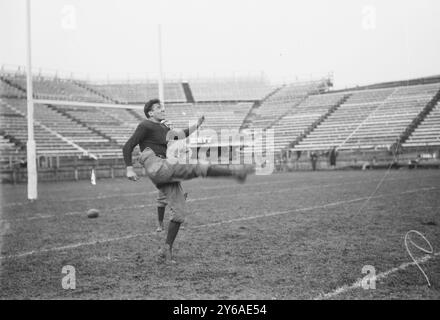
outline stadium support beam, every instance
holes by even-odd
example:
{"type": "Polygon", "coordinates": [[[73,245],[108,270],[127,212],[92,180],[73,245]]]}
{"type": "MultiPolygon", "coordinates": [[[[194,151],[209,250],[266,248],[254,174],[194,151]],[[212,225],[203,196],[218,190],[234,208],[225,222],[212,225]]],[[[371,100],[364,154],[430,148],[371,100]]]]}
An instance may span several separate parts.
{"type": "Polygon", "coordinates": [[[36,145],[34,137],[34,127],[33,123],[34,117],[33,89],[32,84],[32,75],[31,52],[31,5],[30,0],[26,0],[26,46],[27,64],[26,68],[27,72],[27,122],[28,129],[27,154],[27,160],[28,200],[37,200],[37,179],[36,156],[36,145]]]}
{"type": "Polygon", "coordinates": [[[162,54],[162,28],[160,24],[158,26],[158,53],[159,69],[158,82],[158,86],[159,98],[163,104],[165,104],[164,95],[164,84],[163,75],[162,54]]]}
{"type": "Polygon", "coordinates": [[[88,107],[109,108],[132,109],[136,109],[143,110],[144,106],[145,105],[127,104],[116,104],[102,103],[88,102],[84,102],[68,100],[63,100],[43,99],[35,99],[33,100],[34,104],[55,105],[75,106],[82,107],[88,107]]]}

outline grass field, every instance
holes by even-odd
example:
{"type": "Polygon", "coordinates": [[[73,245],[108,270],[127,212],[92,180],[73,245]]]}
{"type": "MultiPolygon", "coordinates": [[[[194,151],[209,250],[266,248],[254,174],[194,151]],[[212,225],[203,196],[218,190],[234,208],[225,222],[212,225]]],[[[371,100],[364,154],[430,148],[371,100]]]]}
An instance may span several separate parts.
{"type": "MultiPolygon", "coordinates": [[[[146,177],[136,183],[124,179],[100,180],[94,186],[88,181],[39,184],[39,200],[33,203],[26,202],[26,185],[2,185],[0,226],[1,236],[0,299],[11,299],[243,299],[440,299],[440,170],[364,171],[301,172],[250,177],[243,186],[230,180],[217,179],[188,181],[183,184],[189,194],[188,205],[193,213],[178,236],[175,249],[177,265],[156,265],[155,256],[161,236],[155,233],[155,189],[146,177]],[[404,236],[410,230],[418,230],[428,239],[434,250],[434,254],[426,254],[412,247],[412,253],[425,271],[431,283],[431,288],[405,249],[404,236]],[[376,289],[365,290],[355,282],[365,276],[361,269],[366,265],[374,266],[377,276],[376,289]],[[64,265],[74,266],[76,271],[76,290],[64,290],[61,285],[64,265]],[[98,219],[88,219],[84,212],[91,208],[98,208],[102,212],[98,219]]],[[[413,237],[420,246],[429,247],[419,238],[413,237]]]]}

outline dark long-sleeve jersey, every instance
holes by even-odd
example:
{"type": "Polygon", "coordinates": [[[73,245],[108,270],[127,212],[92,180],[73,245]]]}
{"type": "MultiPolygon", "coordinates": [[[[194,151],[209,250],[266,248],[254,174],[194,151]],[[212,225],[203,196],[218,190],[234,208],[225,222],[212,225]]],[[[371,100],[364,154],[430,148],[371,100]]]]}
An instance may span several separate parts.
{"type": "MultiPolygon", "coordinates": [[[[163,124],[150,121],[151,120],[143,120],[137,127],[133,134],[125,144],[123,148],[123,155],[126,166],[132,166],[132,152],[136,145],[139,145],[141,153],[147,147],[152,149],[156,155],[166,157],[167,148],[167,144],[170,139],[177,139],[177,133],[170,132],[170,128],[163,124]]],[[[189,128],[184,130],[185,137],[189,137],[189,128]]]]}

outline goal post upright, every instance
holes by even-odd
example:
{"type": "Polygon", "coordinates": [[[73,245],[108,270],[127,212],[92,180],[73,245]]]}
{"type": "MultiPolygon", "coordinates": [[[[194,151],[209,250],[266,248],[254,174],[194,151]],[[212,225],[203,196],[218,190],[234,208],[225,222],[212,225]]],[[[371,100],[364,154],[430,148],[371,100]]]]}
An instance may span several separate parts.
{"type": "Polygon", "coordinates": [[[27,174],[28,188],[27,192],[28,200],[37,200],[37,179],[36,156],[36,145],[34,135],[34,105],[33,98],[32,75],[31,52],[31,4],[30,0],[26,0],[26,53],[27,61],[26,65],[27,87],[27,127],[28,131],[27,152],[27,174]]]}
{"type": "Polygon", "coordinates": [[[162,53],[162,28],[161,24],[158,24],[158,56],[159,68],[158,73],[159,71],[158,78],[158,88],[159,98],[162,104],[165,104],[164,95],[164,83],[163,74],[162,53]]]}

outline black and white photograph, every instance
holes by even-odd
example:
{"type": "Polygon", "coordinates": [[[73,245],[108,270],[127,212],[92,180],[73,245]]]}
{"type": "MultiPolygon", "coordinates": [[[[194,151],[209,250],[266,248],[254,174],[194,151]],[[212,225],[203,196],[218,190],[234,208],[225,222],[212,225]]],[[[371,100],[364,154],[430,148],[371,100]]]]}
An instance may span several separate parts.
{"type": "Polygon", "coordinates": [[[276,310],[273,303],[300,300],[440,300],[440,2],[436,0],[296,0],[0,0],[0,300],[127,300],[170,301],[156,309],[165,318],[273,318],[276,310]]]}

